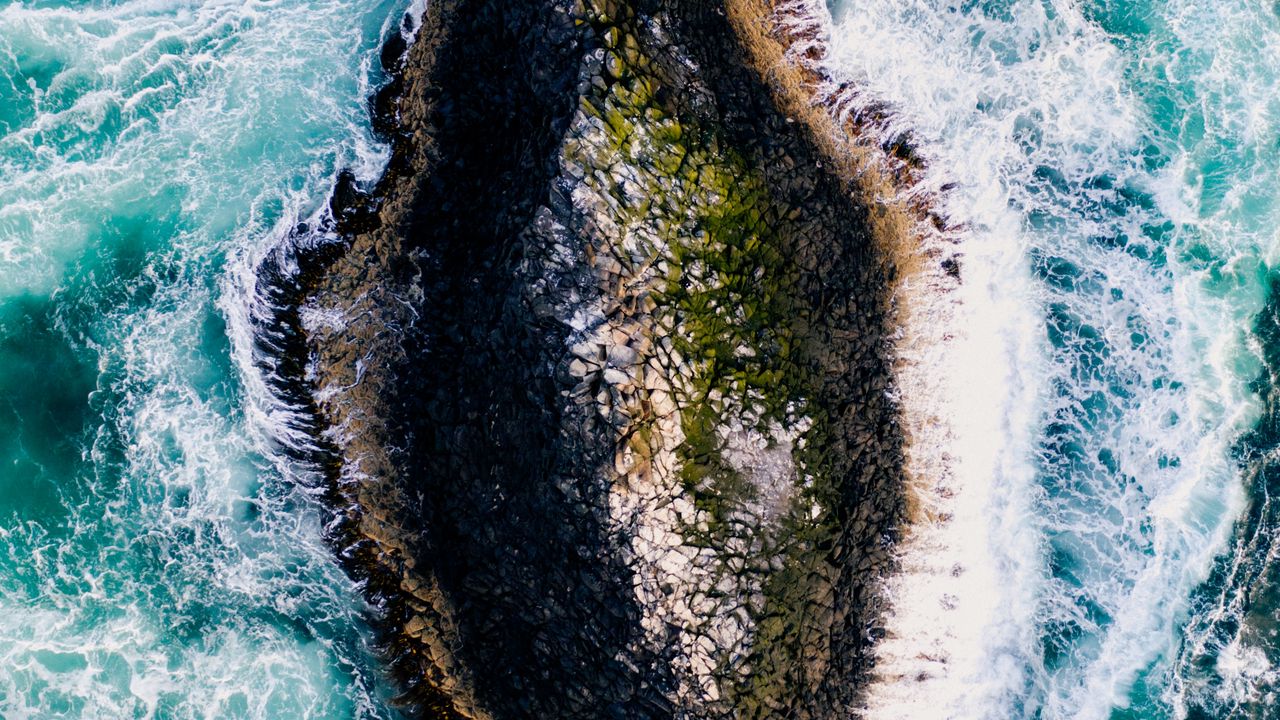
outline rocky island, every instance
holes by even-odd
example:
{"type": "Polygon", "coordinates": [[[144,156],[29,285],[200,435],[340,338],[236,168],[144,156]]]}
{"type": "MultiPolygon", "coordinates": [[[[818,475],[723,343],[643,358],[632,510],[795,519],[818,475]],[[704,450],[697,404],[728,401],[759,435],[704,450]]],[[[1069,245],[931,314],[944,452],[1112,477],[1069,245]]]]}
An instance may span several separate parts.
{"type": "Polygon", "coordinates": [[[847,140],[875,115],[851,117],[820,92],[824,78],[806,58],[819,47],[802,5],[749,0],[433,0],[387,41],[381,59],[392,80],[370,101],[375,125],[393,148],[385,176],[366,188],[344,174],[319,226],[299,225],[258,270],[273,311],[259,319],[259,341],[280,395],[297,407],[306,450],[325,476],[331,544],[380,611],[385,652],[411,711],[429,718],[827,718],[849,716],[872,670],[884,609],[880,588],[912,508],[903,410],[894,391],[901,278],[920,271],[910,234],[929,219],[924,209],[884,199],[914,171],[909,144],[860,146],[847,140]]]}

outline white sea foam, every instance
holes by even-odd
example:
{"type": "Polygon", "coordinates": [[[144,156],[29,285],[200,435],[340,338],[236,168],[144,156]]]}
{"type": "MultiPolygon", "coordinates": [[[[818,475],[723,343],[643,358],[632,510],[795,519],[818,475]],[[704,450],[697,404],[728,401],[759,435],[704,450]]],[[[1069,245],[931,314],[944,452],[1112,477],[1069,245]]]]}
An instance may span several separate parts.
{"type": "MultiPolygon", "coordinates": [[[[1267,288],[1262,267],[1274,268],[1280,257],[1274,234],[1280,218],[1275,188],[1280,182],[1275,140],[1280,131],[1280,102],[1273,91],[1280,72],[1280,32],[1274,7],[1242,0],[1206,4],[1177,0],[1162,7],[1160,32],[1144,49],[1149,57],[1145,64],[1167,76],[1182,115],[1172,133],[1179,148],[1167,178],[1185,211],[1195,219],[1196,239],[1211,251],[1208,263],[1202,260],[1184,271],[1207,289],[1216,312],[1203,315],[1205,327],[1216,329],[1217,341],[1208,344],[1214,366],[1238,383],[1260,376],[1259,349],[1243,354],[1229,338],[1252,327],[1267,288]]],[[[1225,642],[1204,632],[1217,621],[1241,620],[1241,609],[1248,597],[1244,588],[1227,587],[1192,625],[1182,645],[1183,656],[1161,696],[1177,717],[1185,717],[1191,706],[1230,708],[1265,699],[1264,692],[1273,693],[1277,676],[1258,643],[1258,633],[1247,640],[1237,632],[1225,642]],[[1202,662],[1206,652],[1219,654],[1214,671],[1221,683],[1204,697],[1205,688],[1185,676],[1188,664],[1202,662]]],[[[1237,388],[1223,384],[1216,396],[1205,400],[1238,417],[1237,425],[1252,420],[1256,410],[1237,388]]],[[[1229,557],[1229,564],[1259,562],[1262,558],[1229,557]]]]}
{"type": "Polygon", "coordinates": [[[1177,147],[1160,135],[1131,79],[1142,67],[1075,2],[1018,2],[989,7],[932,0],[840,2],[829,30],[826,68],[836,81],[851,82],[835,99],[852,112],[878,102],[889,109],[878,129],[885,141],[911,131],[929,168],[918,192],[956,185],[934,200],[960,231],[963,281],[953,305],[923,302],[915,323],[937,311],[956,326],[954,342],[900,349],[906,362],[935,370],[928,395],[906,382],[902,399],[907,411],[935,417],[947,430],[948,465],[924,503],[937,519],[913,530],[900,549],[904,572],[890,582],[890,636],[878,646],[878,681],[870,688],[866,715],[873,718],[1102,717],[1127,704],[1135,678],[1172,657],[1190,591],[1204,578],[1242,501],[1228,445],[1255,413],[1239,370],[1250,365],[1242,320],[1257,303],[1257,288],[1215,294],[1180,258],[1180,248],[1203,235],[1201,207],[1188,200],[1177,147]],[[1170,219],[1194,227],[1167,226],[1164,238],[1152,234],[1170,219]],[[1150,153],[1175,159],[1163,169],[1150,153]]]}

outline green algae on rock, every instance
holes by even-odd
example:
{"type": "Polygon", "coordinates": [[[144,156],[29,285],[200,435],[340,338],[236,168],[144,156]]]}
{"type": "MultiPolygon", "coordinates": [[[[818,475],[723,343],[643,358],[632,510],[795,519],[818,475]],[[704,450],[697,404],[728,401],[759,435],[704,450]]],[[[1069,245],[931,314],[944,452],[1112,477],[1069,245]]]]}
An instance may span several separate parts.
{"type": "MultiPolygon", "coordinates": [[[[660,40],[652,19],[596,5],[593,16],[608,44],[637,49],[605,56],[604,82],[593,82],[566,144],[565,176],[583,178],[573,197],[591,219],[592,263],[604,280],[601,296],[633,312],[608,314],[603,308],[577,349],[581,382],[613,385],[609,412],[620,436],[615,517],[632,541],[641,570],[663,592],[637,591],[653,641],[674,626],[688,664],[681,680],[681,704],[699,716],[765,717],[784,712],[800,718],[851,706],[857,677],[832,659],[834,645],[846,646],[875,615],[835,594],[838,585],[851,596],[862,581],[842,576],[837,550],[876,558],[881,572],[887,563],[882,537],[852,537],[860,531],[891,530],[897,520],[893,440],[878,448],[888,459],[881,477],[849,477],[846,460],[834,457],[852,430],[824,405],[824,375],[884,374],[884,348],[876,345],[883,309],[864,213],[849,203],[837,182],[814,182],[807,175],[821,176],[820,161],[773,111],[776,128],[767,127],[768,110],[744,113],[734,100],[748,92],[742,79],[727,93],[688,73],[685,50],[660,40]],[[608,361],[620,341],[630,356],[611,384],[608,361]],[[850,522],[849,496],[872,488],[862,516],[850,522]],[[736,114],[755,127],[725,127],[724,116],[736,114]],[[806,262],[820,257],[830,262],[824,275],[806,262]],[[637,343],[629,325],[639,325],[645,338],[637,343]],[[847,312],[860,297],[862,312],[847,312]]],[[[861,402],[892,428],[892,409],[874,397],[884,384],[844,387],[842,403],[861,402]]],[[[677,4],[659,12],[656,19],[697,17],[677,4]]],[[[863,433],[861,445],[884,440],[863,433]]]]}

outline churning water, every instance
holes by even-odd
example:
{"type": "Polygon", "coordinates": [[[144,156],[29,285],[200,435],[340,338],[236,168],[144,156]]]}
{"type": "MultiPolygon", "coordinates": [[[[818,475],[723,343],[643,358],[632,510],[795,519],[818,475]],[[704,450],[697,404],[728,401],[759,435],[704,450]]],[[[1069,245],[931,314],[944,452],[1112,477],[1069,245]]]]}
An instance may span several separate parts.
{"type": "Polygon", "coordinates": [[[323,203],[338,168],[352,167],[366,177],[378,172],[385,152],[370,135],[365,99],[378,79],[377,47],[408,4],[399,0],[121,0],[0,2],[0,718],[393,718],[370,646],[368,610],[323,543],[320,510],[302,474],[273,446],[275,411],[253,369],[246,306],[253,263],[280,231],[323,203]]]}
{"type": "Polygon", "coordinates": [[[870,718],[1275,718],[1280,701],[1280,577],[1271,567],[1280,509],[1270,508],[1278,427],[1270,404],[1280,377],[1280,337],[1272,279],[1280,245],[1280,8],[1260,0],[839,0],[831,3],[829,70],[893,112],[888,135],[909,131],[931,167],[922,185],[960,230],[966,286],[961,291],[977,390],[947,409],[957,427],[978,427],[954,447],[959,484],[954,544],[965,546],[953,581],[903,578],[895,587],[892,637],[880,649],[881,677],[868,699],[870,718]],[[1029,429],[1009,426],[1028,417],[1029,429]]]}

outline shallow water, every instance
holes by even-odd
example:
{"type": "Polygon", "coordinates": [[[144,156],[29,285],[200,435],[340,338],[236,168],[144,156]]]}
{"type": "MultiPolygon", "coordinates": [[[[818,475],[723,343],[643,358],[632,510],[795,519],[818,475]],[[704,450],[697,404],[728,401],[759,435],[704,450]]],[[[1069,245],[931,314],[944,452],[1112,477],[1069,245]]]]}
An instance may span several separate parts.
{"type": "Polygon", "coordinates": [[[1280,21],[1272,4],[1251,1],[1115,0],[839,0],[834,3],[830,68],[838,77],[865,84],[868,98],[888,104],[896,123],[887,135],[909,130],[931,167],[923,183],[961,230],[964,314],[988,364],[971,375],[984,383],[956,423],[978,418],[1031,418],[1029,433],[1004,432],[993,450],[990,438],[962,437],[955,454],[970,513],[965,572],[991,582],[954,582],[946,622],[962,628],[924,649],[928,596],[902,602],[885,667],[923,669],[911,693],[872,692],[871,717],[996,717],[1067,718],[1262,717],[1276,679],[1280,578],[1266,573],[1277,516],[1268,514],[1266,456],[1280,439],[1262,406],[1273,391],[1262,358],[1277,351],[1274,310],[1263,316],[1276,260],[1280,178],[1280,21]],[[950,658],[941,668],[915,660],[924,651],[950,658]]]}
{"type": "Polygon", "coordinates": [[[309,477],[274,445],[279,416],[252,367],[247,305],[253,263],[285,228],[322,205],[338,168],[352,167],[365,178],[377,174],[385,150],[370,135],[365,99],[380,76],[376,48],[408,4],[399,0],[245,0],[200,3],[181,0],[67,1],[0,4],[0,469],[0,718],[179,718],[394,717],[389,690],[372,654],[368,610],[323,543],[319,503],[306,492],[309,477]]]}

